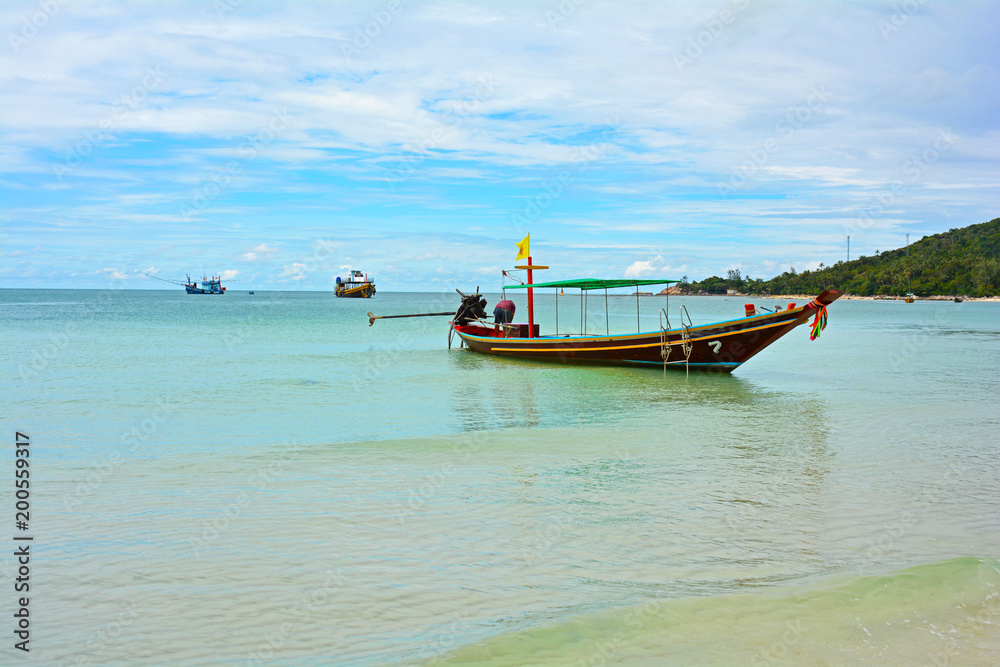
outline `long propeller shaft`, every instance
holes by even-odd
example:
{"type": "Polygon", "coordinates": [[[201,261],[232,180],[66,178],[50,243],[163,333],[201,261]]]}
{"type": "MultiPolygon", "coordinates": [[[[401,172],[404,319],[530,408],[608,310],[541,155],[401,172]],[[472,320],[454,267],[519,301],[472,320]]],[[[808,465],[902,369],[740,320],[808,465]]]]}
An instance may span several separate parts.
{"type": "Polygon", "coordinates": [[[368,312],[369,324],[371,327],[376,319],[384,319],[401,318],[414,317],[437,316],[447,316],[454,315],[454,312],[449,311],[447,312],[428,313],[416,314],[393,315],[385,316],[375,316],[372,312],[368,312]]]}

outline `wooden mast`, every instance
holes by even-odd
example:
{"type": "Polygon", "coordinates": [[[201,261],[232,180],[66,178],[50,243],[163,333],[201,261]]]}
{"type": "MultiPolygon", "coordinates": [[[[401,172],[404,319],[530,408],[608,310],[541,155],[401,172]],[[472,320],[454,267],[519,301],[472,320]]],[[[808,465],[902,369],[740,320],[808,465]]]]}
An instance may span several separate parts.
{"type": "Polygon", "coordinates": [[[529,286],[532,285],[532,260],[529,254],[528,260],[527,279],[528,288],[527,289],[528,313],[529,326],[528,335],[529,338],[533,337],[534,329],[533,306],[533,288],[529,286]]]}
{"type": "Polygon", "coordinates": [[[533,289],[531,286],[533,282],[533,270],[541,270],[548,269],[548,266],[538,265],[533,265],[531,257],[527,256],[528,265],[515,266],[515,268],[527,270],[527,284],[528,316],[529,324],[528,337],[533,339],[534,335],[533,299],[533,289]]]}

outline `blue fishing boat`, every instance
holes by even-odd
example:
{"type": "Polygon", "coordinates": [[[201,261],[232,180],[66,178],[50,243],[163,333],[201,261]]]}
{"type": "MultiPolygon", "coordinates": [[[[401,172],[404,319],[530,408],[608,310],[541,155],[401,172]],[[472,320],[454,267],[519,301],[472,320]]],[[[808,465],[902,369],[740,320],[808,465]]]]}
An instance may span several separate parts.
{"type": "Polygon", "coordinates": [[[184,284],[187,294],[218,294],[220,295],[225,293],[226,288],[221,285],[221,276],[214,276],[210,279],[206,276],[204,276],[201,283],[201,287],[198,286],[197,282],[192,280],[188,273],[186,283],[184,284]]]}
{"type": "Polygon", "coordinates": [[[164,279],[147,273],[146,276],[169,283],[183,286],[188,294],[206,294],[221,295],[226,292],[226,287],[221,285],[221,275],[215,275],[210,278],[203,276],[200,288],[197,281],[193,280],[189,273],[184,282],[164,279]]]}

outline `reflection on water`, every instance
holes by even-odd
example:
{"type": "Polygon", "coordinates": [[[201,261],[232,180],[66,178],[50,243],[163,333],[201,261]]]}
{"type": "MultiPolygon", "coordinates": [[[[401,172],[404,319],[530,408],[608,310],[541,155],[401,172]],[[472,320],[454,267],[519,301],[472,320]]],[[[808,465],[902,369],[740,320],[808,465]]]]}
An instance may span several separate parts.
{"type": "Polygon", "coordinates": [[[695,373],[688,378],[679,373],[664,374],[649,369],[607,366],[586,366],[539,363],[485,355],[458,349],[449,354],[446,360],[452,370],[448,386],[451,396],[449,404],[465,430],[546,427],[567,427],[584,424],[625,424],[636,421],[636,413],[662,423],[665,429],[684,428],[683,420],[726,420],[738,415],[732,425],[742,434],[735,446],[753,448],[756,443],[772,443],[793,429],[801,436],[817,442],[824,438],[826,411],[818,398],[773,390],[741,376],[695,373]]]}

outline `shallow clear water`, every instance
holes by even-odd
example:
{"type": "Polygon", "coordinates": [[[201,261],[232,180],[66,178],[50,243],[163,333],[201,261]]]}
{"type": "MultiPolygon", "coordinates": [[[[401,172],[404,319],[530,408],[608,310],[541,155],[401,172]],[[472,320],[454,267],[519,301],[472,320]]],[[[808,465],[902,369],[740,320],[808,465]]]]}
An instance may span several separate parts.
{"type": "MultiPolygon", "coordinates": [[[[32,658],[43,664],[122,663],[357,664],[406,663],[575,664],[809,663],[866,664],[921,660],[934,664],[993,664],[1000,649],[1000,416],[1000,303],[837,301],[821,339],[810,343],[806,326],[795,330],[730,376],[610,367],[573,367],[487,357],[447,346],[447,318],[386,319],[369,328],[366,313],[444,312],[457,306],[457,294],[382,294],[370,300],[339,300],[318,292],[231,293],[217,298],[156,291],[2,290],[3,421],[9,441],[16,430],[32,435],[32,658]]],[[[669,301],[672,320],[683,302],[698,324],[740,317],[745,299],[694,297],[669,301]]],[[[611,332],[636,330],[634,298],[609,298],[611,332]]],[[[559,298],[560,331],[580,330],[579,297],[559,298]]],[[[605,331],[604,298],[588,302],[587,331],[605,331]]],[[[641,299],[642,329],[656,329],[661,297],[641,299]]],[[[542,295],[537,304],[543,331],[553,330],[555,296],[542,295]]],[[[7,548],[2,586],[10,586],[14,562],[7,548]]],[[[0,484],[3,507],[13,507],[13,487],[0,484]]],[[[11,620],[14,602],[5,594],[2,615],[11,620]]],[[[13,448],[5,448],[4,469],[13,466],[13,448]]]]}

